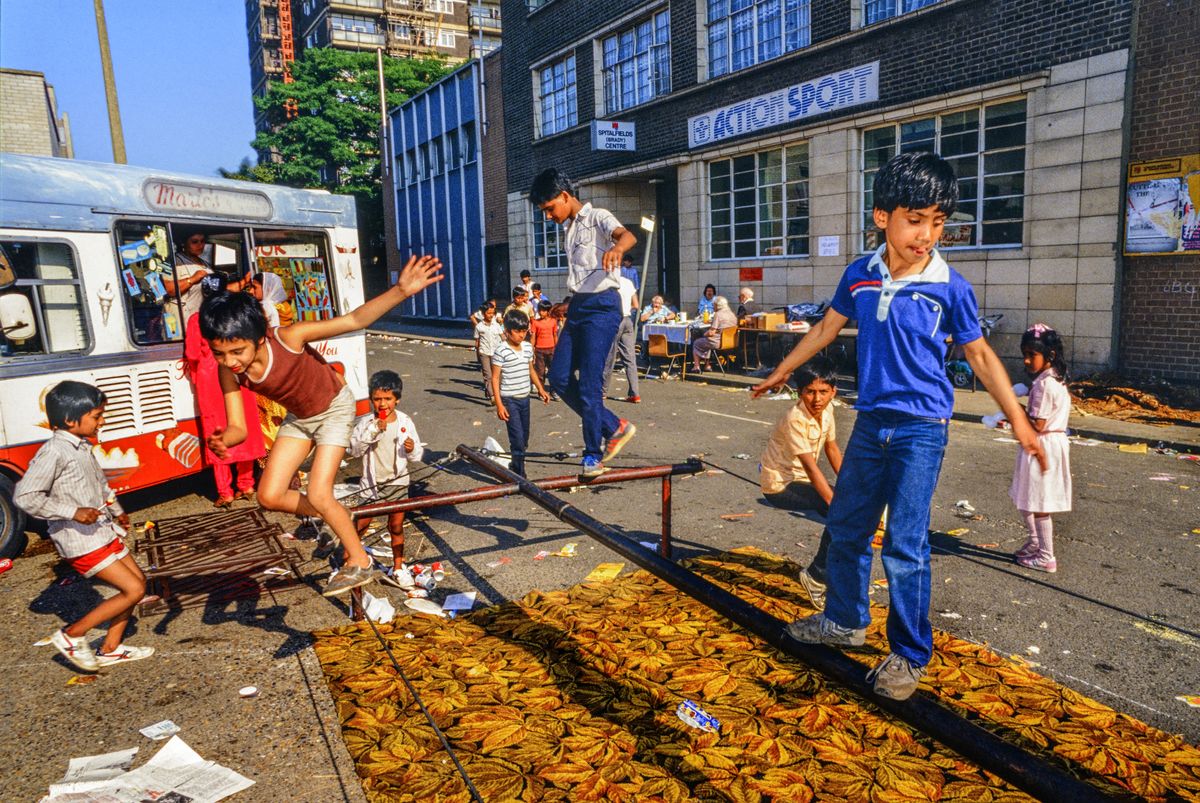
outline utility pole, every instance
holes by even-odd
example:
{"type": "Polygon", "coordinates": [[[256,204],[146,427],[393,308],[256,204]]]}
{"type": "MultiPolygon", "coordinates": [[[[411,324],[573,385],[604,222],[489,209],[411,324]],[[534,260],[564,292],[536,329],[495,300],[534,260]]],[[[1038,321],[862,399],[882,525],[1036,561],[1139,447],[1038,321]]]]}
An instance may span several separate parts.
{"type": "Polygon", "coordinates": [[[94,0],[94,5],[102,68],[106,95],[114,163],[127,164],[126,154],[108,38],[103,5],[103,0],[94,0]]]}

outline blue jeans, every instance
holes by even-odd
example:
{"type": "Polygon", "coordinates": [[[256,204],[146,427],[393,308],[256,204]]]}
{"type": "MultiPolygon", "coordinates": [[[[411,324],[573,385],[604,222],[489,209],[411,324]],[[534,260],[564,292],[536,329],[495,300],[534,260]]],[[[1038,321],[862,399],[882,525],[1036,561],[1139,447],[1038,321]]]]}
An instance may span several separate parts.
{"type": "Polygon", "coordinates": [[[573,411],[581,417],[584,442],[583,456],[601,459],[604,441],[620,427],[620,419],[604,406],[603,377],[608,355],[622,318],[619,296],[615,289],[599,293],[576,295],[572,297],[548,374],[551,387],[573,411]]]}
{"type": "Polygon", "coordinates": [[[931,595],[930,554],[928,531],[931,504],[948,439],[948,421],[924,418],[892,411],[859,412],[845,454],[827,524],[831,539],[828,561],[827,619],[842,627],[861,628],[870,623],[868,591],[872,559],[871,539],[886,505],[889,511],[881,557],[889,585],[890,601],[887,622],[887,634],[891,650],[916,666],[925,666],[932,656],[932,630],[928,615],[931,595]]]}
{"type": "Polygon", "coordinates": [[[509,415],[506,425],[509,442],[509,449],[511,458],[510,469],[521,476],[525,476],[525,459],[530,430],[530,397],[502,397],[501,400],[509,415]]]}

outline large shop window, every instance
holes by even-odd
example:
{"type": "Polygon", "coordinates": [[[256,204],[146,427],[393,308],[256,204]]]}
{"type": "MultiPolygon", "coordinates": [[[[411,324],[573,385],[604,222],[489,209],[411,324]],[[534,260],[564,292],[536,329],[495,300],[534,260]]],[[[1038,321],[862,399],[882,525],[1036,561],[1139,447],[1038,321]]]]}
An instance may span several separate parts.
{"type": "Polygon", "coordinates": [[[937,152],[953,166],[958,178],[960,198],[957,211],[947,221],[941,241],[941,248],[1021,245],[1023,225],[1024,177],[1026,128],[1026,101],[1021,99],[906,122],[864,131],[863,200],[863,248],[868,251],[876,249],[882,242],[882,234],[873,223],[873,183],[876,172],[898,151],[928,151],[937,152]]]}
{"type": "Polygon", "coordinates": [[[935,4],[938,0],[866,0],[864,7],[864,21],[866,25],[870,25],[935,4]]]}
{"type": "Polygon", "coordinates": [[[0,292],[0,303],[17,310],[19,304],[28,303],[33,321],[21,320],[16,322],[34,325],[7,329],[0,338],[0,356],[9,357],[45,355],[86,351],[90,345],[89,331],[85,320],[80,280],[74,253],[67,243],[2,240],[0,244],[0,272],[6,280],[11,276],[16,282],[0,292]],[[7,296],[23,296],[26,302],[15,299],[16,305],[2,299],[7,296]]]}
{"type": "Polygon", "coordinates": [[[568,265],[566,253],[564,249],[564,237],[565,233],[562,227],[545,218],[544,213],[539,209],[531,207],[533,214],[532,226],[533,230],[534,256],[534,270],[555,270],[566,269],[568,265]]]}
{"type": "Polygon", "coordinates": [[[282,327],[296,321],[326,320],[335,317],[335,302],[330,262],[328,256],[325,236],[315,232],[255,229],[254,234],[255,271],[262,289],[262,303],[269,319],[274,323],[268,307],[274,310],[282,327]],[[277,278],[262,276],[269,273],[277,278]]]}
{"type": "Polygon", "coordinates": [[[541,135],[546,136],[559,132],[577,124],[578,119],[576,93],[576,63],[574,53],[563,59],[538,70],[541,120],[541,135]]]}
{"type": "Polygon", "coordinates": [[[708,0],[708,78],[715,78],[808,46],[811,35],[811,0],[708,0]]]}
{"type": "Polygon", "coordinates": [[[807,255],[809,228],[809,156],[807,142],[782,148],[709,162],[709,180],[711,259],[807,255]]]}
{"type": "Polygon", "coordinates": [[[671,88],[669,11],[663,10],[629,28],[602,39],[605,114],[609,114],[638,105],[658,96],[669,94],[671,88]]]}

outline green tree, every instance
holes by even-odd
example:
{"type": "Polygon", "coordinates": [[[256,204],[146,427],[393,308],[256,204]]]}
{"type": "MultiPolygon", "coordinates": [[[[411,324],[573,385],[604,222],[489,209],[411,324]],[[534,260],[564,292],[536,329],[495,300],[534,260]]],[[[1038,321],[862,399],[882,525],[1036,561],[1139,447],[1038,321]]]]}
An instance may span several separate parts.
{"type": "MultiPolygon", "coordinates": [[[[377,65],[375,52],[356,52],[325,48],[309,48],[291,65],[292,83],[272,82],[265,96],[253,98],[257,109],[266,114],[269,130],[258,133],[251,145],[260,153],[271,152],[273,159],[253,165],[245,159],[236,170],[218,169],[223,177],[304,188],[322,188],[337,193],[356,195],[358,202],[360,238],[365,268],[384,250],[379,133],[380,118],[377,65]]],[[[449,73],[452,67],[440,59],[395,59],[384,57],[383,64],[386,105],[391,110],[449,73]]]]}

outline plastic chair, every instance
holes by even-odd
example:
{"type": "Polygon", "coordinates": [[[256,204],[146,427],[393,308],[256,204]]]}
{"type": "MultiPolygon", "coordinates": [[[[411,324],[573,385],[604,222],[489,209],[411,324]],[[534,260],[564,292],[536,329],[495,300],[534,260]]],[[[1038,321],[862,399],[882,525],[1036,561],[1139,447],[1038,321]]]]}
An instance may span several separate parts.
{"type": "Polygon", "coordinates": [[[720,330],[721,339],[720,343],[713,353],[716,358],[716,365],[724,375],[725,373],[724,363],[727,359],[731,362],[735,361],[738,344],[738,330],[736,326],[734,327],[728,327],[720,330]]]}
{"type": "Polygon", "coordinates": [[[674,366],[676,359],[682,358],[681,365],[682,378],[686,380],[687,351],[671,352],[670,345],[666,335],[660,334],[650,334],[648,340],[648,364],[645,376],[649,378],[655,356],[670,361],[663,375],[664,377],[674,366]]]}

